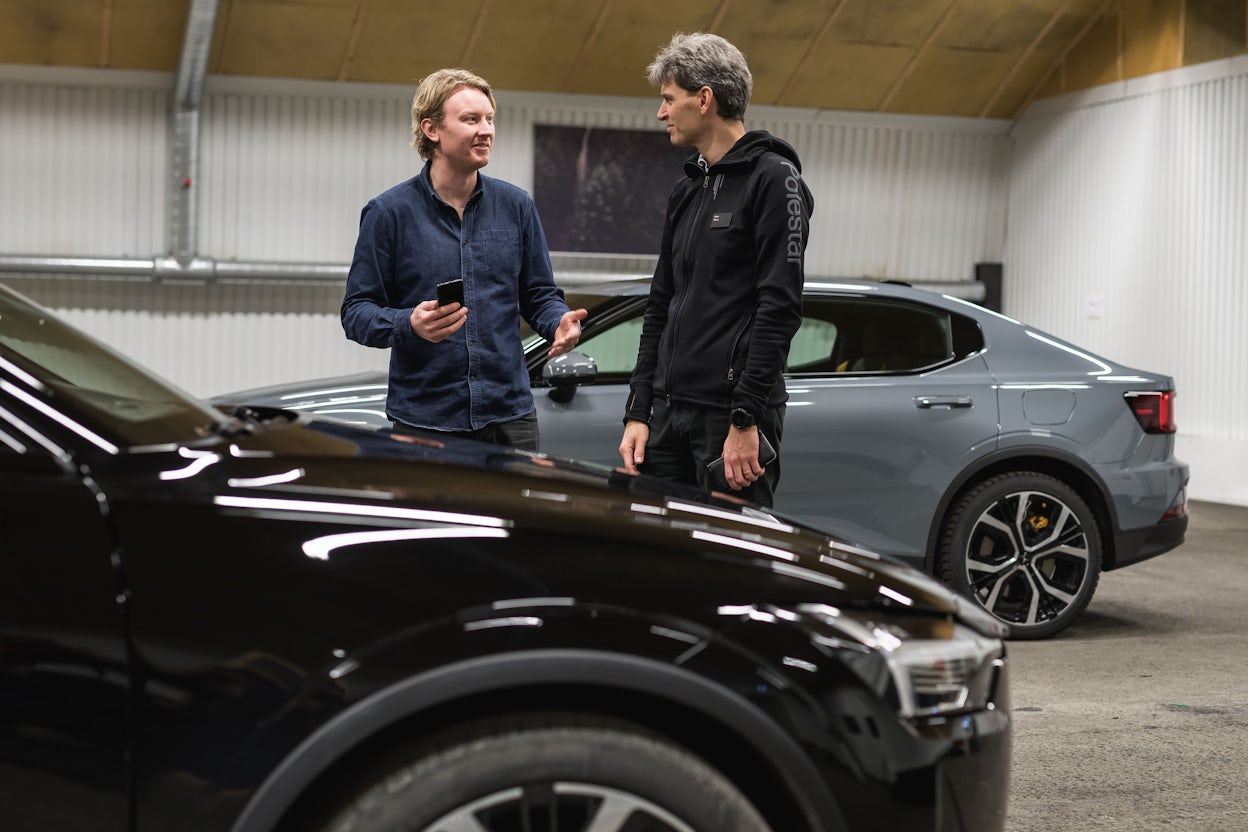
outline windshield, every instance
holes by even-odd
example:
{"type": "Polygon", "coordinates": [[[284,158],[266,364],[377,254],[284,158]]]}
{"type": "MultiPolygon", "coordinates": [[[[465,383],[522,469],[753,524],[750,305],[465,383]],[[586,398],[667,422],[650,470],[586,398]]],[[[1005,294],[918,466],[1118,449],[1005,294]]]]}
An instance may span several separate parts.
{"type": "Polygon", "coordinates": [[[32,302],[0,286],[0,355],[43,384],[52,394],[48,401],[58,408],[88,422],[91,428],[128,446],[183,442],[207,435],[225,417],[211,407],[148,372],[110,348],[56,318],[32,302]]]}

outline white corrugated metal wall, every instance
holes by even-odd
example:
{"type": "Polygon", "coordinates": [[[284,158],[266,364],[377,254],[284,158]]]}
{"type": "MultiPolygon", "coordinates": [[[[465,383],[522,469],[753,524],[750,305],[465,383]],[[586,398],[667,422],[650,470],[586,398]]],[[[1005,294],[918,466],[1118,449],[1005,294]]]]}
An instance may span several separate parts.
{"type": "Polygon", "coordinates": [[[1248,129],[1248,58],[1242,57],[1169,72],[1047,102],[1032,108],[1014,129],[1005,266],[1005,312],[1122,362],[1176,377],[1179,454],[1193,469],[1191,496],[1248,506],[1248,420],[1248,373],[1243,366],[1248,347],[1248,129]]]}
{"type": "MultiPolygon", "coordinates": [[[[410,146],[410,87],[209,77],[201,120],[198,254],[219,261],[348,262],[361,208],[369,197],[415,173],[421,160],[410,146]]],[[[769,129],[797,145],[816,201],[815,230],[807,261],[808,274],[824,276],[868,275],[945,282],[970,281],[975,262],[1001,258],[1006,122],[841,114],[759,106],[750,110],[749,126],[769,129]]],[[[165,254],[166,107],[171,77],[158,73],[0,67],[0,253],[62,256],[153,257],[165,254]]],[[[7,276],[7,281],[194,393],[205,395],[294,379],[385,367],[386,353],[347,343],[336,320],[341,288],[318,283],[190,286],[115,279],[96,286],[84,279],[7,276]]],[[[534,123],[658,129],[656,100],[504,92],[499,92],[498,135],[489,173],[532,189],[534,123]]]]}

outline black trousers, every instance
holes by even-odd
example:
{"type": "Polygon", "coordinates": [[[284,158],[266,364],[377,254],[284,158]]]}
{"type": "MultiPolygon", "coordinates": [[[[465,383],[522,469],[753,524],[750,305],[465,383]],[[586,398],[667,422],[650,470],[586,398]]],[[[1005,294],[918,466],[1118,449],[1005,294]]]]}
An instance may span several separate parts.
{"type": "MultiPolygon", "coordinates": [[[[650,432],[643,464],[638,468],[643,473],[712,490],[723,490],[725,485],[715,482],[707,468],[708,464],[720,456],[730,427],[728,410],[659,400],[655,402],[650,422],[650,432]]],[[[766,507],[772,507],[781,469],[779,456],[766,467],[763,476],[746,488],[730,493],[766,507]]],[[[758,427],[779,453],[785,406],[780,405],[766,410],[758,427]]]]}

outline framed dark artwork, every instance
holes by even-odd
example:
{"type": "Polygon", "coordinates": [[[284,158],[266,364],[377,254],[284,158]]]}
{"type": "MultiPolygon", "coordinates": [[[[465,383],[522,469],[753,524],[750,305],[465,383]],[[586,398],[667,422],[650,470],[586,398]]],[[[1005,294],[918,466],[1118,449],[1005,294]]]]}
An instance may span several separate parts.
{"type": "Polygon", "coordinates": [[[667,197],[682,171],[682,163],[694,153],[693,149],[673,147],[666,133],[651,130],[535,125],[534,198],[551,251],[658,255],[667,197]]]}

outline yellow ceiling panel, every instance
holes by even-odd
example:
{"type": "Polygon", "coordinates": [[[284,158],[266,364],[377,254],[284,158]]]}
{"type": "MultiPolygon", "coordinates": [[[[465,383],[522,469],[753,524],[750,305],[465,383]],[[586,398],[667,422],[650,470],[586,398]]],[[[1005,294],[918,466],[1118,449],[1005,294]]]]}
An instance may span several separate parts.
{"type": "Polygon", "coordinates": [[[582,48],[601,49],[610,36],[604,32],[593,42],[587,43],[594,33],[601,5],[580,0],[512,0],[491,3],[479,26],[479,35],[465,62],[501,89],[559,91],[577,65],[582,48]]]}
{"type": "Polygon", "coordinates": [[[677,32],[705,31],[713,20],[721,0],[688,0],[677,5],[661,0],[636,0],[632,2],[614,2],[602,29],[602,38],[591,45],[578,72],[566,87],[566,92],[637,96],[657,95],[646,80],[646,69],[660,48],[666,45],[677,32]]]}
{"type": "Polygon", "coordinates": [[[1019,54],[1026,50],[1044,28],[1056,10],[1061,7],[1063,0],[1035,0],[1031,2],[1002,2],[998,0],[961,0],[950,15],[947,23],[933,44],[940,47],[1019,54]]]}
{"type": "Polygon", "coordinates": [[[1121,46],[1123,59],[1123,71],[1130,77],[1168,70],[1180,66],[1182,61],[1183,15],[1179,5],[1169,0],[1137,0],[1123,9],[1121,46]]]}
{"type": "Polygon", "coordinates": [[[717,32],[738,46],[747,57],[754,80],[753,103],[773,104],[780,98],[794,73],[800,68],[830,14],[838,5],[824,0],[769,0],[765,2],[735,4],[731,7],[732,13],[725,16],[717,32]]]}
{"type": "MultiPolygon", "coordinates": [[[[346,80],[366,82],[415,84],[421,77],[442,68],[460,66],[482,4],[481,0],[424,0],[419,4],[406,0],[369,0],[365,6],[361,29],[346,67],[346,80]]],[[[499,83],[486,76],[493,85],[499,83]]]]}
{"type": "Polygon", "coordinates": [[[891,47],[903,46],[916,47],[921,44],[954,0],[848,0],[833,26],[831,36],[837,41],[891,47]]]}
{"type": "Polygon", "coordinates": [[[784,99],[776,103],[783,105],[839,110],[875,110],[892,85],[893,80],[900,74],[913,52],[911,48],[869,46],[858,44],[840,44],[834,49],[821,49],[794,81],[784,99]]]}
{"type": "Polygon", "coordinates": [[[231,0],[226,21],[219,21],[227,33],[219,60],[214,61],[214,71],[222,74],[327,79],[335,79],[348,44],[356,9],[356,0],[231,0]]]}
{"type": "Polygon", "coordinates": [[[999,82],[1012,63],[1011,56],[999,53],[944,49],[932,49],[923,54],[885,108],[889,112],[976,117],[991,99],[999,82]]]}
{"type": "Polygon", "coordinates": [[[86,4],[81,0],[8,0],[0,4],[0,63],[15,63],[66,66],[100,66],[102,15],[99,3],[86,4]]]}
{"type": "Polygon", "coordinates": [[[114,0],[106,45],[108,66],[117,68],[175,72],[178,65],[183,44],[189,3],[166,0],[114,0]]]}

